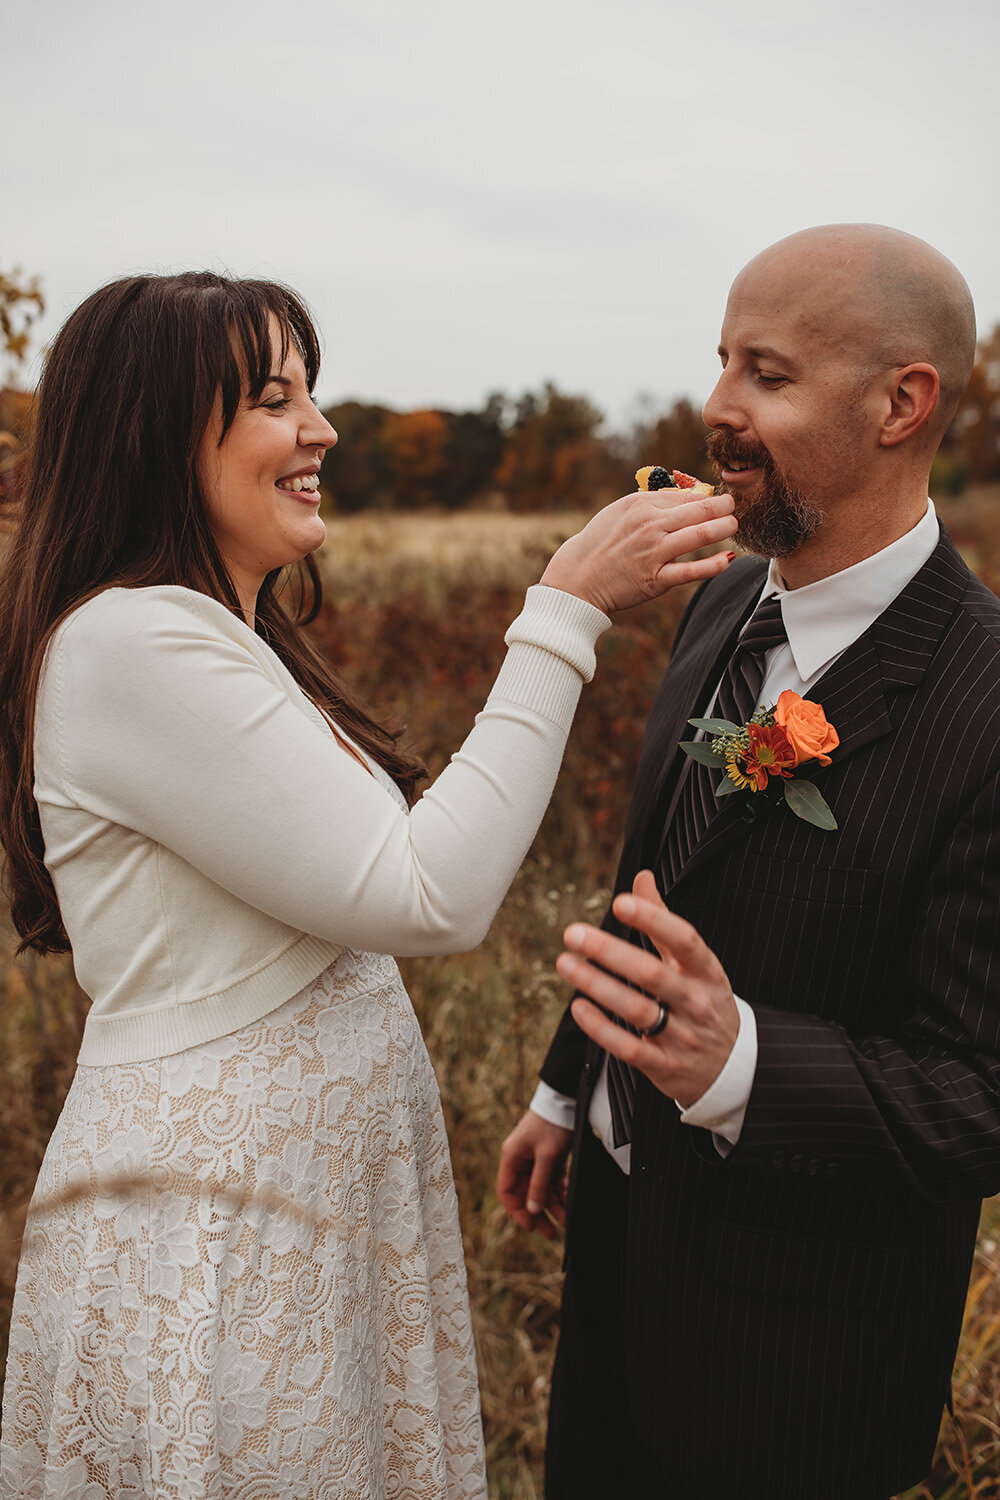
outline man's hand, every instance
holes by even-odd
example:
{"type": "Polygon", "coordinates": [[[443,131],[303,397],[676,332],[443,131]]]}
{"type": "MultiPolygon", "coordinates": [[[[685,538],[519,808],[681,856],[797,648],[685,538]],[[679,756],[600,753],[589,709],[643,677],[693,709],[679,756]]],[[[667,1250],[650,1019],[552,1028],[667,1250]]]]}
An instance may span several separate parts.
{"type": "Polygon", "coordinates": [[[619,894],[612,907],[620,922],[650,937],[659,957],[587,924],[572,924],[563,935],[568,950],[557,959],[557,971],[582,995],[573,1001],[572,1014],[583,1031],[603,1048],[645,1074],[659,1090],[687,1109],[700,1098],[720,1074],[739,1032],[739,1015],[729,982],[718,959],[688,922],[669,911],[660,898],[652,873],[647,870],[636,875],[632,896],[619,894]],[[649,1028],[658,1020],[660,1002],[670,1011],[666,1028],[654,1037],[637,1036],[615,1024],[603,1011],[610,1011],[637,1027],[649,1028]]]}
{"type": "Polygon", "coordinates": [[[509,1214],[523,1229],[537,1229],[547,1240],[556,1237],[555,1223],[564,1227],[567,1179],[566,1162],[572,1142],[572,1133],[545,1120],[529,1109],[502,1145],[497,1184],[498,1197],[509,1214]]]}

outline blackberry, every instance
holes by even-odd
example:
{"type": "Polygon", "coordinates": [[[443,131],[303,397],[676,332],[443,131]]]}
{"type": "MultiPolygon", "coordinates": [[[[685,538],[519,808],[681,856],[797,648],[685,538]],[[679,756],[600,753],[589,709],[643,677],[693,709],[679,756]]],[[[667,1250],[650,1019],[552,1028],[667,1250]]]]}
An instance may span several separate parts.
{"type": "Polygon", "coordinates": [[[662,466],[654,466],[648,475],[647,488],[651,491],[666,488],[677,488],[671,472],[662,466]]]}

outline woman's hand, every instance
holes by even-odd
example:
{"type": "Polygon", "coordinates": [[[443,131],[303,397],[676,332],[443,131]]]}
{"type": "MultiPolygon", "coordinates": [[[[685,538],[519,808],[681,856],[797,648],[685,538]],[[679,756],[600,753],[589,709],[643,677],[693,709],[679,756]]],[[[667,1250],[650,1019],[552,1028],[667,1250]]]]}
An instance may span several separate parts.
{"type": "Polygon", "coordinates": [[[726,540],[737,531],[733,498],[727,494],[684,500],[685,491],[668,489],[650,492],[639,491],[623,497],[600,510],[579,533],[568,539],[554,554],[539,582],[578,596],[610,615],[659,596],[675,585],[713,577],[727,567],[732,555],[723,551],[703,560],[676,561],[683,555],[726,540]]]}

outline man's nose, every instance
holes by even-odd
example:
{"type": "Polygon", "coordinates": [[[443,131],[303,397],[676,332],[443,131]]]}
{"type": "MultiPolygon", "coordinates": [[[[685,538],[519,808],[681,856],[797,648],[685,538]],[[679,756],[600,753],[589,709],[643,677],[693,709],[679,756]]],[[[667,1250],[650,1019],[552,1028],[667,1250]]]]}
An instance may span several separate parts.
{"type": "Polygon", "coordinates": [[[707,427],[737,429],[745,425],[745,416],[740,409],[736,397],[733,379],[728,369],[722,371],[714,389],[702,408],[702,418],[707,427]]]}

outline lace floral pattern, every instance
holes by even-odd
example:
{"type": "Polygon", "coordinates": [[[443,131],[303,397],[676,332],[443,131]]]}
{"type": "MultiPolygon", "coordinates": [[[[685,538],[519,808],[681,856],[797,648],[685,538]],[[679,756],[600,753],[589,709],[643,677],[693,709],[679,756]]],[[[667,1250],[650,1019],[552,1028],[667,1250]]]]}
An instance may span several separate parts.
{"type": "Polygon", "coordinates": [[[0,1489],[3,1500],[149,1500],[152,1496],[183,1500],[476,1500],[486,1494],[475,1364],[454,1189],[435,1079],[413,1011],[392,959],[346,951],[315,982],[259,1023],[184,1053],[142,1064],[78,1069],[43,1165],[25,1235],[7,1366],[0,1489]]]}

